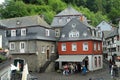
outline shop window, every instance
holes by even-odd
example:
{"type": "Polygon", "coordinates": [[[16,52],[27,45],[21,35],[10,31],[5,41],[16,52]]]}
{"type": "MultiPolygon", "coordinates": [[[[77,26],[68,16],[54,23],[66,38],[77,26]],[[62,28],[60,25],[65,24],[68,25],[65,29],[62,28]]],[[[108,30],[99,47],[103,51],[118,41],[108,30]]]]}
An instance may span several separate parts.
{"type": "Polygon", "coordinates": [[[99,55],[99,65],[101,68],[101,57],[99,55]]]}
{"type": "Polygon", "coordinates": [[[97,58],[96,56],[94,60],[95,62],[95,67],[97,67],[97,58]]]}

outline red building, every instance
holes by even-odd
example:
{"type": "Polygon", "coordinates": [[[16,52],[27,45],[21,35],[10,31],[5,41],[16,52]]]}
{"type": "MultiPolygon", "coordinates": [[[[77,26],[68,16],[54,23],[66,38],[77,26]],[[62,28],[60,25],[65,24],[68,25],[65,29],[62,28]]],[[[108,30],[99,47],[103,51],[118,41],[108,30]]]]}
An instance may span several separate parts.
{"type": "Polygon", "coordinates": [[[87,21],[86,17],[82,15],[82,14],[70,7],[67,8],[55,16],[54,18],[51,26],[54,28],[56,33],[56,37],[58,41],[57,45],[59,57],[56,61],[59,62],[59,68],[62,68],[63,65],[67,63],[75,63],[82,66],[83,65],[84,65],[90,70],[96,70],[102,68],[103,64],[102,59],[102,40],[101,40],[99,32],[93,27],[90,26],[87,22],[87,21]],[[82,16],[82,20],[81,18],[82,16]],[[69,21],[68,19],[69,17],[69,21]]]}

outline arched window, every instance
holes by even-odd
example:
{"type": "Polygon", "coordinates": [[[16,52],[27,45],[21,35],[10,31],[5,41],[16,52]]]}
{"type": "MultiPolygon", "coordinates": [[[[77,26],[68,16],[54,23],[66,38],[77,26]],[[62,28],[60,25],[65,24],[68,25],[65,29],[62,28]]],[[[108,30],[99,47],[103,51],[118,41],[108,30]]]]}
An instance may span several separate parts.
{"type": "Polygon", "coordinates": [[[101,67],[101,57],[99,55],[99,67],[101,67]]]}
{"type": "Polygon", "coordinates": [[[95,67],[97,67],[97,57],[94,58],[95,63],[95,67]]]}
{"type": "Polygon", "coordinates": [[[70,32],[69,33],[69,37],[75,37],[73,38],[78,37],[79,37],[79,32],[77,31],[72,31],[70,32]]]}

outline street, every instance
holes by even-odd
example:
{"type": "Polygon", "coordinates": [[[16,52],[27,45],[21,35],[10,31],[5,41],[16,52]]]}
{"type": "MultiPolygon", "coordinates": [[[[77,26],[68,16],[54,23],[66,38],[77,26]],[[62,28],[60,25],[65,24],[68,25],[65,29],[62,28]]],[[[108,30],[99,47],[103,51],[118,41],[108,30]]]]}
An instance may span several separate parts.
{"type": "MultiPolygon", "coordinates": [[[[105,64],[103,69],[91,72],[89,72],[85,75],[83,75],[80,73],[73,74],[66,76],[61,73],[53,72],[39,73],[31,73],[32,76],[36,76],[38,79],[39,80],[89,80],[91,78],[93,80],[116,80],[110,77],[112,76],[109,74],[109,70],[107,64],[106,66],[105,64]]],[[[116,77],[118,78],[115,79],[120,80],[120,78],[116,77]]]]}

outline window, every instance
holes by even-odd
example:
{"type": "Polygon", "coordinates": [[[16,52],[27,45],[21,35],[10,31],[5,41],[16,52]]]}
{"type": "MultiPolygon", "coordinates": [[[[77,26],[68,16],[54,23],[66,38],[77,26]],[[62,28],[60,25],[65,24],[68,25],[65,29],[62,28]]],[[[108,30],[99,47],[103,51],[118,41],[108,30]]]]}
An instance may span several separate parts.
{"type": "Polygon", "coordinates": [[[100,43],[98,43],[98,50],[100,50],[100,43]]]}
{"type": "Polygon", "coordinates": [[[26,29],[24,28],[25,29],[21,29],[21,36],[26,36],[26,29]]]}
{"type": "Polygon", "coordinates": [[[101,68],[101,57],[99,55],[99,65],[101,68]]]}
{"type": "Polygon", "coordinates": [[[94,61],[95,59],[95,67],[97,67],[97,57],[95,57],[94,61]]]}
{"type": "Polygon", "coordinates": [[[46,31],[46,36],[50,36],[50,32],[47,28],[46,31]]]}
{"type": "Polygon", "coordinates": [[[58,37],[60,36],[60,32],[59,29],[56,29],[55,32],[55,36],[58,37]]]}
{"type": "Polygon", "coordinates": [[[84,42],[83,45],[83,51],[88,51],[88,42],[84,42]]]}
{"type": "Polygon", "coordinates": [[[45,46],[42,46],[42,50],[41,48],[42,53],[45,53],[45,46]]]}
{"type": "Polygon", "coordinates": [[[66,51],[66,44],[64,42],[62,45],[62,51],[66,51]]]}
{"type": "Polygon", "coordinates": [[[11,36],[16,36],[16,30],[11,30],[11,36]]]}
{"type": "Polygon", "coordinates": [[[92,35],[95,36],[95,32],[96,31],[92,30],[92,35]]]}
{"type": "Polygon", "coordinates": [[[69,34],[70,39],[72,36],[74,38],[79,37],[79,32],[77,31],[71,31],[69,34]]]}
{"type": "Polygon", "coordinates": [[[25,42],[20,42],[20,49],[25,49],[25,42]]]}
{"type": "Polygon", "coordinates": [[[67,21],[68,22],[71,20],[68,16],[67,21]]]}
{"type": "Polygon", "coordinates": [[[59,23],[61,23],[62,22],[62,18],[60,17],[59,19],[59,23]]]}
{"type": "Polygon", "coordinates": [[[10,44],[10,50],[15,50],[15,44],[16,43],[12,42],[10,44]]]}
{"type": "Polygon", "coordinates": [[[77,51],[77,47],[76,43],[73,43],[72,46],[72,51],[77,51]]]}
{"type": "Polygon", "coordinates": [[[54,46],[51,46],[51,53],[52,53],[56,52],[55,51],[54,52],[55,48],[54,46]]]}
{"type": "Polygon", "coordinates": [[[96,50],[96,43],[94,43],[94,50],[96,50]]]}

